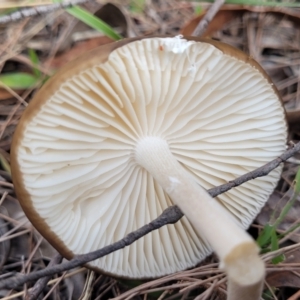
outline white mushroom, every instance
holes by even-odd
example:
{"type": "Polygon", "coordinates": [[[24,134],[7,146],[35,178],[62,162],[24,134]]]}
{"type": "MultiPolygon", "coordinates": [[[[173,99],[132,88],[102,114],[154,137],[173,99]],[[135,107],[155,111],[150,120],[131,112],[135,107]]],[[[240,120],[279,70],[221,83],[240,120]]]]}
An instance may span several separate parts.
{"type": "Polygon", "coordinates": [[[185,215],[178,223],[166,226],[146,236],[129,246],[89,264],[108,273],[131,278],[147,278],[161,276],[192,267],[214,250],[229,275],[229,299],[258,299],[265,267],[258,257],[258,248],[250,236],[244,231],[251,223],[272,192],[280,176],[280,167],[266,177],[258,178],[213,199],[204,190],[227,182],[272,160],[284,151],[287,133],[284,111],[276,90],[257,63],[239,51],[223,44],[206,40],[192,40],[176,37],[132,39],[104,46],[87,54],[60,71],[38,92],[22,117],[13,141],[12,156],[13,177],[19,199],[28,217],[40,232],[66,257],[92,251],[114,242],[156,218],[164,209],[173,204],[178,205],[185,215]],[[246,294],[253,298],[239,297],[246,294]]]}

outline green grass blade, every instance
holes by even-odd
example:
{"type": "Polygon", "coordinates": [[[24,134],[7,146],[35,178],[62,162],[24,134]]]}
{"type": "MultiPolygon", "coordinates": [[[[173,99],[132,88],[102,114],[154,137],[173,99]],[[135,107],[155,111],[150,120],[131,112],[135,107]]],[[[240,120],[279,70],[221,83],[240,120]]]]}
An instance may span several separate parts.
{"type": "MultiPolygon", "coordinates": [[[[272,225],[269,223],[265,225],[261,233],[257,239],[257,244],[262,248],[264,247],[263,251],[270,251],[268,250],[274,251],[279,249],[279,244],[278,239],[286,235],[291,232],[300,227],[300,223],[295,225],[282,235],[277,235],[276,231],[278,227],[282,222],[297,199],[300,193],[300,167],[296,174],[292,189],[293,187],[293,192],[294,191],[292,196],[285,205],[281,211],[278,217],[272,225]]],[[[285,260],[284,255],[280,255],[272,259],[272,264],[277,264],[285,260]]],[[[271,215],[274,216],[275,212],[271,215]]]]}
{"type": "Polygon", "coordinates": [[[278,236],[279,239],[283,238],[289,234],[289,233],[293,232],[297,229],[300,228],[300,223],[298,223],[296,224],[290,228],[290,229],[279,235],[278,236]]]}
{"type": "Polygon", "coordinates": [[[300,191],[300,168],[299,168],[296,174],[296,176],[294,182],[294,190],[297,195],[299,195],[300,191]]]}
{"type": "Polygon", "coordinates": [[[36,76],[26,73],[19,72],[17,73],[12,73],[4,74],[0,75],[0,84],[8,86],[9,88],[16,89],[24,89],[31,88],[35,86],[39,80],[36,76]]]}
{"type": "Polygon", "coordinates": [[[300,192],[300,168],[299,168],[296,174],[295,179],[293,183],[293,186],[294,192],[291,198],[286,204],[281,211],[279,216],[273,225],[275,228],[276,229],[283,220],[291,208],[294,204],[300,192]]]}
{"type": "MultiPolygon", "coordinates": [[[[271,236],[271,251],[275,251],[279,249],[278,237],[275,230],[273,230],[271,236]]],[[[277,256],[272,259],[272,263],[275,264],[277,264],[284,261],[285,258],[284,255],[280,255],[278,256],[277,256]]]]}
{"type": "Polygon", "coordinates": [[[283,208],[279,216],[273,225],[275,228],[276,229],[284,219],[287,214],[291,208],[294,204],[297,199],[299,192],[298,194],[294,193],[294,195],[292,197],[286,204],[283,208]]]}
{"type": "Polygon", "coordinates": [[[3,169],[9,173],[11,176],[11,169],[9,164],[2,154],[0,152],[0,165],[2,165],[3,169]]]}
{"type": "Polygon", "coordinates": [[[33,69],[33,71],[36,77],[39,78],[40,78],[41,74],[40,70],[37,67],[39,63],[39,59],[36,53],[33,49],[28,49],[28,52],[30,60],[34,66],[33,69]]]}
{"type": "Polygon", "coordinates": [[[83,9],[78,6],[74,6],[66,9],[67,12],[83,22],[89,26],[103,33],[114,40],[118,40],[122,38],[122,36],[117,33],[107,24],[87,11],[83,9]]]}

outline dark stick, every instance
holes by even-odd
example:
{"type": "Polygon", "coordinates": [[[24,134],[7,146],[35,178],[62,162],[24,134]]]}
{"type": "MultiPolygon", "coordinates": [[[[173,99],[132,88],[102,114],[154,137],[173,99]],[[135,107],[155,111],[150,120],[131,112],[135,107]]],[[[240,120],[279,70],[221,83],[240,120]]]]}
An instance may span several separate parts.
{"type": "MultiPolygon", "coordinates": [[[[51,278],[51,276],[46,276],[41,278],[35,283],[34,287],[30,290],[28,292],[25,297],[25,300],[36,300],[40,294],[46,286],[48,282],[51,278]]],[[[63,258],[60,254],[57,253],[51,260],[48,265],[47,268],[60,264],[63,258]]]]}
{"type": "Polygon", "coordinates": [[[270,172],[276,168],[282,163],[286,161],[295,154],[300,151],[300,142],[296,143],[298,144],[294,144],[280,156],[259,168],[254,170],[239,177],[234,180],[227,183],[211,189],[207,191],[212,197],[215,197],[225,192],[246,182],[252,180],[256,178],[265,176],[269,174],[270,172]]]}
{"type": "Polygon", "coordinates": [[[131,244],[140,238],[154,230],[158,229],[164,225],[176,223],[183,215],[177,206],[172,206],[163,211],[161,215],[153,221],[135,231],[130,233],[122,239],[110,245],[106,246],[101,249],[86,254],[74,256],[74,258],[67,262],[47,268],[43,270],[38,271],[25,275],[18,275],[12,278],[7,279],[0,282],[0,289],[3,289],[5,287],[10,288],[14,288],[27,282],[39,279],[40,277],[49,276],[71,269],[81,266],[89,262],[102,257],[127,246],[131,244]]]}
{"type": "MultiPolygon", "coordinates": [[[[176,205],[168,208],[157,218],[148,224],[129,234],[122,239],[110,245],[106,246],[101,249],[86,254],[75,256],[74,258],[67,262],[25,275],[20,275],[0,281],[0,289],[7,288],[15,288],[29,281],[33,281],[45,276],[49,276],[77,267],[81,266],[89,262],[102,257],[127,246],[131,244],[140,238],[154,230],[158,229],[164,225],[176,223],[183,215],[179,208],[176,205]]],[[[208,190],[209,194],[214,197],[255,178],[265,176],[278,166],[296,153],[300,151],[300,141],[282,154],[282,155],[261,167],[253,171],[243,175],[223,185],[208,190]]]]}

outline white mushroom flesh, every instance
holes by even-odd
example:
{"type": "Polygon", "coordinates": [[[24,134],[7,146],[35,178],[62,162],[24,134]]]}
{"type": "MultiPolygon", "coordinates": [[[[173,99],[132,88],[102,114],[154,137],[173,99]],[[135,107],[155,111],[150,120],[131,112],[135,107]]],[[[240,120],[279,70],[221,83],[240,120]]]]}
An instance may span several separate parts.
{"type": "MultiPolygon", "coordinates": [[[[142,138],[149,136],[159,137],[167,142],[172,153],[197,183],[207,189],[223,184],[272,160],[285,151],[286,129],[283,109],[277,96],[260,72],[253,67],[223,53],[213,46],[206,43],[194,42],[176,38],[151,38],[129,43],[113,51],[106,62],[86,70],[62,83],[60,89],[52,95],[26,128],[17,157],[23,176],[25,187],[30,195],[35,209],[53,231],[73,253],[78,254],[89,252],[110,244],[153,220],[172,204],[171,200],[149,173],[136,163],[134,156],[135,147],[142,138]]],[[[151,233],[129,246],[91,263],[95,267],[114,274],[136,278],[161,276],[194,266],[212,251],[204,240],[196,234],[186,217],[174,225],[169,225],[151,233]]],[[[280,167],[266,176],[248,182],[239,187],[221,195],[217,199],[245,229],[249,226],[273,190],[280,176],[280,167]]]]}

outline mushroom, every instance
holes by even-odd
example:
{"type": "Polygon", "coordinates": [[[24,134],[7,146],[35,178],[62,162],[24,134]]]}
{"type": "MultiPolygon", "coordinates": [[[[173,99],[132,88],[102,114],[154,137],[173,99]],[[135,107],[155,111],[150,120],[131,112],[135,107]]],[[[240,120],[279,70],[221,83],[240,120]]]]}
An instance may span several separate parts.
{"type": "Polygon", "coordinates": [[[274,189],[280,176],[281,169],[277,168],[267,176],[255,179],[212,200],[205,190],[227,182],[274,159],[284,151],[287,133],[284,111],[277,91],[264,71],[251,57],[225,44],[210,40],[178,36],[129,39],[103,46],[84,55],[61,70],[39,90],[21,118],[13,139],[11,154],[12,173],[17,195],[27,216],[44,237],[66,258],[98,249],[116,241],[154,219],[168,206],[176,203],[185,215],[178,223],[164,227],[146,236],[129,246],[91,263],[92,267],[117,276],[133,278],[149,278],[161,276],[192,267],[214,250],[229,278],[228,299],[259,299],[264,276],[264,265],[258,256],[259,248],[250,236],[245,232],[274,189]]]}

